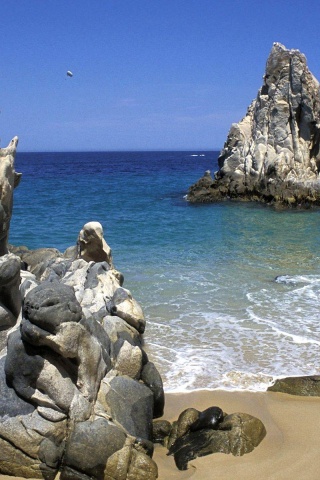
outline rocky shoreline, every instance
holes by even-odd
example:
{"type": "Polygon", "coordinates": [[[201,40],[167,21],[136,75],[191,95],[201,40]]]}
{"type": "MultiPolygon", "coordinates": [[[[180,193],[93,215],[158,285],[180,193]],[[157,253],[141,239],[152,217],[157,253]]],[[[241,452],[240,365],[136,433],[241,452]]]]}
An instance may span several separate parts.
{"type": "MultiPolygon", "coordinates": [[[[318,455],[318,414],[320,406],[320,397],[303,397],[271,392],[236,392],[203,390],[187,393],[166,394],[165,417],[170,423],[178,418],[179,412],[191,406],[204,410],[213,404],[221,405],[225,410],[234,412],[247,411],[256,417],[261,419],[267,431],[266,437],[256,449],[248,455],[236,456],[217,453],[192,460],[188,465],[188,469],[183,471],[177,469],[173,456],[167,456],[167,449],[160,444],[155,445],[153,458],[158,467],[158,480],[183,480],[187,479],[198,480],[217,478],[221,480],[229,480],[233,478],[240,480],[254,480],[258,478],[262,480],[300,478],[311,480],[318,478],[320,463],[318,455]]],[[[0,480],[24,480],[21,476],[0,475],[0,480]]]]}
{"type": "Polygon", "coordinates": [[[111,250],[104,238],[101,224],[95,221],[85,224],[79,233],[77,242],[63,253],[54,248],[44,248],[31,251],[26,247],[7,245],[13,201],[13,192],[21,176],[14,171],[14,158],[18,139],[14,138],[7,149],[2,149],[1,205],[3,213],[0,266],[0,473],[30,478],[54,479],[59,472],[61,480],[125,480],[155,480],[158,476],[158,467],[152,458],[155,443],[166,445],[180,470],[187,470],[189,459],[219,451],[241,455],[252,451],[267,434],[261,421],[247,414],[238,413],[229,415],[216,406],[203,411],[188,407],[174,423],[156,419],[163,416],[165,400],[162,379],[156,367],[149,359],[143,347],[143,337],[146,323],[142,309],[129,290],[123,288],[124,276],[114,268],[111,250]]]}

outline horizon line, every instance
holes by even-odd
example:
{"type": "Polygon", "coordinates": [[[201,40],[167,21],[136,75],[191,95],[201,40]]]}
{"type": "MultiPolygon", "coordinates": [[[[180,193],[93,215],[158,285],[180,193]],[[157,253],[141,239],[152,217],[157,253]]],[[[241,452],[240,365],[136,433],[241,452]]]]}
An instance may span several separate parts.
{"type": "Polygon", "coordinates": [[[96,149],[92,150],[88,149],[84,150],[42,150],[17,150],[16,153],[83,153],[88,152],[86,153],[91,153],[98,152],[96,153],[112,152],[117,153],[117,152],[121,153],[136,152],[220,152],[222,148],[214,148],[206,149],[200,148],[198,149],[96,149]]]}

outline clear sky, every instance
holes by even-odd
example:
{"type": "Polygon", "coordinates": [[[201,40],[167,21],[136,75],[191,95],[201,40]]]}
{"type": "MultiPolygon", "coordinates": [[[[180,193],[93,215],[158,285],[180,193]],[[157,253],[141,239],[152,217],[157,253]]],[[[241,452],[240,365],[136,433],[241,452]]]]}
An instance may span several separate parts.
{"type": "Polygon", "coordinates": [[[231,124],[240,120],[260,87],[268,55],[274,41],[282,43],[288,48],[297,48],[306,55],[310,70],[320,80],[320,0],[69,0],[2,0],[0,10],[1,17],[0,38],[0,146],[5,147],[14,135],[19,135],[19,151],[108,150],[158,150],[221,149],[231,124]],[[70,69],[74,75],[71,79],[65,74],[70,69]]]}

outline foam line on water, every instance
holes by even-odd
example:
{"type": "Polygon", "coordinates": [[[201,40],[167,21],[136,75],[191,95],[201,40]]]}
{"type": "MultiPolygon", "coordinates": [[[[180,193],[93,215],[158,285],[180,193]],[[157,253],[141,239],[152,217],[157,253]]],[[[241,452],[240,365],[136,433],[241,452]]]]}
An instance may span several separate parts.
{"type": "Polygon", "coordinates": [[[304,283],[311,284],[320,284],[320,277],[317,275],[297,275],[293,276],[287,275],[280,275],[275,278],[275,282],[277,283],[292,284],[304,283]]]}

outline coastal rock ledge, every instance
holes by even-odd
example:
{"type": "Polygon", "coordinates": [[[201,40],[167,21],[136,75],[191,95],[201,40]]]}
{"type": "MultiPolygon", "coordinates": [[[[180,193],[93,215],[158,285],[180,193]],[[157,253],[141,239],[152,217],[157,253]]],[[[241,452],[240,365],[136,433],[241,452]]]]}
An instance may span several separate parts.
{"type": "Polygon", "coordinates": [[[251,103],[245,116],[239,123],[232,124],[227,139],[218,159],[219,169],[212,178],[209,171],[195,184],[190,187],[187,198],[191,202],[213,202],[229,198],[248,201],[258,201],[289,206],[301,206],[320,205],[320,151],[320,98],[319,83],[308,69],[305,56],[298,50],[289,50],[279,43],[274,43],[267,61],[263,84],[259,91],[256,99],[251,103]]]}

